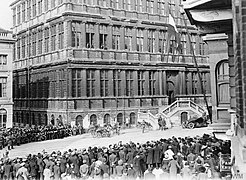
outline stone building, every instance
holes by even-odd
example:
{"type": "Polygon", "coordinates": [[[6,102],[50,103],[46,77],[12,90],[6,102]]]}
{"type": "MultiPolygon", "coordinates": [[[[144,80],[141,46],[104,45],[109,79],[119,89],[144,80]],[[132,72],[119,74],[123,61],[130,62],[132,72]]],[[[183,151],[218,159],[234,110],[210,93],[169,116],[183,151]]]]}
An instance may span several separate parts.
{"type": "Polygon", "coordinates": [[[13,48],[14,40],[12,37],[12,33],[11,31],[5,30],[0,28],[0,128],[5,128],[12,127],[13,106],[12,87],[12,72],[13,48]]]}
{"type": "Polygon", "coordinates": [[[246,56],[245,47],[246,35],[245,37],[246,26],[244,25],[246,22],[245,15],[246,17],[246,0],[211,0],[207,1],[201,0],[190,0],[186,2],[184,7],[191,22],[198,27],[201,34],[212,34],[225,33],[227,36],[227,44],[223,47],[227,47],[228,59],[228,69],[225,71],[229,72],[229,85],[230,105],[228,109],[230,116],[231,124],[230,128],[227,132],[228,137],[230,137],[232,145],[231,146],[231,161],[233,178],[245,178],[246,168],[246,119],[245,121],[246,113],[246,100],[245,96],[246,88],[245,58],[246,56]],[[200,16],[200,19],[196,18],[200,16]]]}
{"type": "MultiPolygon", "coordinates": [[[[199,104],[203,104],[203,95],[192,57],[183,19],[180,15],[179,7],[181,2],[174,0],[143,0],[137,1],[127,0],[123,1],[115,0],[17,0],[10,5],[13,11],[13,32],[16,39],[14,59],[14,124],[55,124],[62,123],[83,124],[83,118],[88,117],[91,123],[110,123],[117,120],[122,125],[127,119],[132,124],[136,123],[136,115],[138,111],[150,111],[154,114],[158,112],[159,107],[166,106],[179,98],[188,98],[199,104]],[[167,26],[169,12],[173,15],[181,36],[182,52],[178,53],[175,48],[175,39],[170,38],[170,46],[167,46],[167,26]]],[[[210,98],[210,76],[206,45],[193,26],[189,25],[189,29],[192,34],[192,43],[202,75],[202,82],[206,90],[208,98],[210,98]]]]}

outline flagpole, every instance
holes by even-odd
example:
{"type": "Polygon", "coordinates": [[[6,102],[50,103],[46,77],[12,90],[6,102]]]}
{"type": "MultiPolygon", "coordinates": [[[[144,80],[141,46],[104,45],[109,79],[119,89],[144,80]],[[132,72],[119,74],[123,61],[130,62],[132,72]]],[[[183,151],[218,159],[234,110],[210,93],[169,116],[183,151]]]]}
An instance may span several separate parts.
{"type": "Polygon", "coordinates": [[[183,17],[183,19],[185,26],[188,37],[189,43],[190,43],[190,47],[192,55],[196,68],[198,75],[198,77],[199,79],[202,92],[206,106],[210,120],[210,121],[212,125],[212,115],[209,109],[208,103],[205,90],[203,86],[201,75],[197,62],[196,57],[194,52],[194,48],[191,43],[191,39],[187,24],[185,20],[184,12],[185,11],[181,12],[181,14],[183,17]]]}

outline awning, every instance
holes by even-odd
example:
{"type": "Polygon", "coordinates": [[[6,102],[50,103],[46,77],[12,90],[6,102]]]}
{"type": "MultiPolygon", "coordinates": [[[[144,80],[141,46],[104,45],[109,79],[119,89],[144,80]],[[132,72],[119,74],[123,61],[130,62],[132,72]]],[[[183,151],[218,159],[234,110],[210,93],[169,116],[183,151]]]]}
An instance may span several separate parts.
{"type": "Polygon", "coordinates": [[[219,21],[228,20],[232,19],[232,10],[230,9],[223,9],[219,10],[190,10],[190,13],[192,17],[195,21],[202,22],[210,22],[219,21]]]}

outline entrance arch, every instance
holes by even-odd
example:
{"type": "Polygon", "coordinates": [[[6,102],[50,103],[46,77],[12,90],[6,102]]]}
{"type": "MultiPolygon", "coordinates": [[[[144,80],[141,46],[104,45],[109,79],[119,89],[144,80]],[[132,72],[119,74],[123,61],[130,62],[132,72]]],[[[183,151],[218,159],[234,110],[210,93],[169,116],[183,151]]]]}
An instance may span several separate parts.
{"type": "Polygon", "coordinates": [[[181,115],[181,126],[182,124],[182,123],[187,121],[188,119],[188,113],[186,112],[182,112],[181,115]]]}
{"type": "Polygon", "coordinates": [[[120,124],[118,125],[123,125],[123,114],[121,113],[120,112],[117,116],[117,122],[120,124]]]}
{"type": "Polygon", "coordinates": [[[97,116],[94,114],[93,113],[90,117],[90,124],[96,125],[97,123],[97,116]]]}
{"type": "Polygon", "coordinates": [[[136,115],[133,111],[131,114],[130,112],[130,124],[136,124],[136,115]]]}
{"type": "Polygon", "coordinates": [[[169,106],[171,104],[175,101],[175,86],[173,82],[172,81],[168,81],[167,84],[167,88],[168,102],[169,106]]]}
{"type": "Polygon", "coordinates": [[[110,124],[110,115],[109,114],[105,114],[104,117],[104,121],[102,122],[106,125],[110,124]]]}
{"type": "Polygon", "coordinates": [[[83,126],[83,119],[81,115],[78,115],[76,118],[76,120],[75,125],[78,126],[78,125],[83,126]]]}
{"type": "Polygon", "coordinates": [[[2,128],[6,128],[7,116],[7,111],[4,109],[0,109],[0,127],[2,128]]]}

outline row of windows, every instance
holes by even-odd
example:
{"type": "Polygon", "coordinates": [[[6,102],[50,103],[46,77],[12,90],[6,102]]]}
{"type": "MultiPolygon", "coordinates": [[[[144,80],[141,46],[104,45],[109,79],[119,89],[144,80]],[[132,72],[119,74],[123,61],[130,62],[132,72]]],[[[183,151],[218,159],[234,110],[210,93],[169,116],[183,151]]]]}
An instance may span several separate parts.
{"type": "MultiPolygon", "coordinates": [[[[103,97],[112,96],[116,97],[121,96],[132,96],[159,95],[158,84],[158,76],[157,71],[136,71],[128,70],[124,71],[118,70],[100,70],[98,75],[95,69],[89,69],[85,71],[80,69],[72,70],[71,89],[71,96],[74,97],[85,97],[83,96],[92,97],[99,96],[103,97]]],[[[70,87],[67,84],[68,76],[67,78],[67,73],[64,69],[57,71],[53,71],[47,72],[41,75],[33,74],[30,78],[30,88],[28,91],[28,87],[26,84],[27,81],[26,76],[21,76],[14,78],[14,98],[25,98],[29,96],[31,98],[66,97],[68,91],[70,87]]],[[[187,73],[186,82],[186,87],[187,87],[186,94],[197,94],[202,93],[197,89],[201,87],[198,78],[197,73],[187,73]],[[189,91],[187,85],[191,88],[191,92],[189,91]]],[[[204,89],[209,89],[207,79],[207,73],[202,73],[202,81],[204,89]]]]}
{"type": "MultiPolygon", "coordinates": [[[[161,30],[160,31],[143,29],[141,28],[136,28],[116,26],[99,25],[98,29],[95,24],[85,24],[85,33],[83,27],[84,25],[80,22],[72,22],[72,47],[81,48],[85,46],[87,48],[98,48],[106,50],[108,49],[133,51],[144,52],[142,51],[148,52],[173,53],[177,53],[177,45],[174,37],[171,38],[169,45],[169,49],[166,48],[168,45],[167,41],[166,43],[167,31],[161,30]],[[99,37],[96,36],[97,32],[99,32],[99,37]],[[81,38],[85,36],[85,40],[81,38]]],[[[191,43],[195,50],[199,49],[199,52],[197,51],[194,53],[204,55],[205,51],[205,43],[196,35],[192,34],[191,39],[191,43]],[[198,48],[197,43],[200,43],[198,48]]],[[[188,38],[186,33],[180,33],[181,45],[181,54],[187,54],[192,52],[187,52],[187,40],[188,38]]]]}
{"type": "Polygon", "coordinates": [[[40,29],[40,30],[33,29],[30,33],[19,36],[16,43],[16,55],[14,54],[18,60],[19,59],[34,56],[44,54],[42,53],[47,53],[51,51],[54,51],[58,49],[63,49],[64,47],[64,24],[62,23],[58,23],[60,24],[53,25],[44,29],[40,29]]]}
{"type": "MultiPolygon", "coordinates": [[[[152,14],[157,13],[164,15],[167,15],[170,10],[172,14],[175,15],[175,9],[176,3],[175,5],[175,0],[140,0],[136,1],[128,0],[111,0],[107,2],[105,1],[107,0],[95,0],[97,1],[89,0],[80,0],[79,3],[83,4],[92,5],[96,5],[104,7],[110,7],[116,9],[122,9],[126,10],[131,11],[147,12],[152,14]]],[[[48,10],[60,5],[63,3],[63,0],[26,0],[21,3],[15,7],[13,9],[13,22],[14,26],[26,21],[30,20],[30,19],[47,11],[48,10]]],[[[180,1],[179,4],[181,3],[180,1]]]]}
{"type": "MultiPolygon", "coordinates": [[[[167,31],[162,30],[158,31],[152,30],[148,30],[140,28],[135,29],[135,28],[116,26],[99,25],[97,29],[96,24],[89,23],[85,24],[85,33],[82,22],[73,22],[71,26],[72,30],[71,46],[77,48],[82,48],[82,47],[94,49],[100,48],[105,50],[109,49],[120,50],[134,51],[143,52],[149,52],[153,53],[157,52],[162,53],[170,53],[174,54],[178,53],[185,54],[190,54],[192,51],[188,51],[187,40],[187,34],[180,34],[181,38],[181,51],[177,52],[177,44],[173,36],[170,41],[170,43],[166,43],[167,31]],[[96,36],[98,30],[99,36],[96,36]],[[112,31],[112,33],[108,32],[112,31]]],[[[46,28],[37,30],[33,30],[28,34],[24,34],[19,36],[17,40],[16,47],[16,54],[13,55],[18,59],[39,55],[60,49],[62,49],[66,46],[64,39],[64,23],[60,23],[46,28]]],[[[191,35],[191,43],[196,51],[194,52],[197,54],[204,55],[205,51],[205,44],[199,36],[195,35],[191,35]],[[199,42],[199,46],[197,46],[197,42],[199,42]]]]}
{"type": "Polygon", "coordinates": [[[37,16],[44,12],[45,12],[49,9],[53,8],[63,3],[63,0],[28,0],[24,1],[21,1],[23,2],[13,8],[13,26],[18,25],[22,22],[28,21],[32,18],[37,16]]]}

